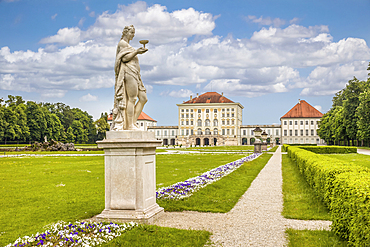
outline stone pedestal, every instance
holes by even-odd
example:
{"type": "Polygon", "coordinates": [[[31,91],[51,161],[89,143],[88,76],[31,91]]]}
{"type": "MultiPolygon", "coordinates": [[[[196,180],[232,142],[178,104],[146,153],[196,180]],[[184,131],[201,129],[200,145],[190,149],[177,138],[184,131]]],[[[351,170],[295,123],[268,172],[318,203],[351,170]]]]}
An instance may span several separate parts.
{"type": "Polygon", "coordinates": [[[260,142],[255,142],[254,145],[254,153],[262,153],[262,145],[264,145],[260,142]]]}
{"type": "Polygon", "coordinates": [[[149,223],[164,210],[156,202],[156,158],[155,148],[161,145],[161,141],[155,139],[154,132],[140,131],[126,131],[108,131],[106,135],[106,139],[97,142],[99,148],[103,148],[105,155],[105,208],[103,212],[95,217],[98,219],[114,219],[122,221],[135,221],[145,223],[149,223]]]}
{"type": "Polygon", "coordinates": [[[262,143],[262,148],[261,146],[262,151],[267,151],[267,143],[262,143]]]}

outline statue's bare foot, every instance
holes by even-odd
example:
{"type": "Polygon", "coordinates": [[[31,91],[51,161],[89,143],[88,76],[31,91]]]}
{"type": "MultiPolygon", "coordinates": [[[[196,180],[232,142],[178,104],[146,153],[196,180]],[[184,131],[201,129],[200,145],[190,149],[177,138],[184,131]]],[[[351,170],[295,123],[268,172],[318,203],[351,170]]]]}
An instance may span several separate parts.
{"type": "Polygon", "coordinates": [[[138,126],[132,125],[128,127],[128,130],[139,131],[140,131],[140,128],[136,127],[138,126]]]}

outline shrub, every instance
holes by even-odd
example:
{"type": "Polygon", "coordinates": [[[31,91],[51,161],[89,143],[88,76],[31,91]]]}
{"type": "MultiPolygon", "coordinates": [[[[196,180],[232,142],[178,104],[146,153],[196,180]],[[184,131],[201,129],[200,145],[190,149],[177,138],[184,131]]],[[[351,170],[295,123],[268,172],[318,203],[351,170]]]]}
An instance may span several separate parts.
{"type": "Polygon", "coordinates": [[[338,154],[353,153],[357,153],[357,147],[353,147],[337,146],[300,146],[300,148],[305,150],[313,152],[317,154],[331,154],[335,153],[338,154]]]}

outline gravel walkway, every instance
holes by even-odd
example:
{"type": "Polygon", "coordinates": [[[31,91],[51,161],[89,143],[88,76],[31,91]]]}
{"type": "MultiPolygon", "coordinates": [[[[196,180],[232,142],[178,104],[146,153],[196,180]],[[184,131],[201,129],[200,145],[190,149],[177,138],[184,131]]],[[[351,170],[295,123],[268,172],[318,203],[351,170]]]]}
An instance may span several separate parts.
{"type": "Polygon", "coordinates": [[[357,152],[357,153],[361,154],[370,155],[370,150],[366,149],[359,149],[358,147],[357,152]]]}
{"type": "Polygon", "coordinates": [[[225,214],[219,213],[183,212],[166,212],[152,224],[183,229],[191,229],[206,230],[212,232],[211,240],[218,246],[286,246],[285,231],[286,228],[304,229],[330,229],[331,221],[306,221],[285,219],[281,214],[283,208],[281,158],[281,148],[280,146],[253,182],[250,187],[231,211],[225,214]]]}

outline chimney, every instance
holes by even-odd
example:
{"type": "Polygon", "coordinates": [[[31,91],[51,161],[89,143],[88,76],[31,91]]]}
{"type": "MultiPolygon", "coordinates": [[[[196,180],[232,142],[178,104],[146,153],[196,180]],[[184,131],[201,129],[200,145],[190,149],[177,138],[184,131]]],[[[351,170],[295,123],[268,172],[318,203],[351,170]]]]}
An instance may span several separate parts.
{"type": "Polygon", "coordinates": [[[222,95],[223,98],[223,91],[221,95],[222,95]]]}
{"type": "Polygon", "coordinates": [[[190,100],[192,100],[192,95],[190,95],[190,100]]]}
{"type": "Polygon", "coordinates": [[[298,102],[300,105],[300,101],[301,101],[299,98],[298,102]]]}
{"type": "Polygon", "coordinates": [[[197,94],[197,98],[199,96],[198,92],[197,94]]]}

